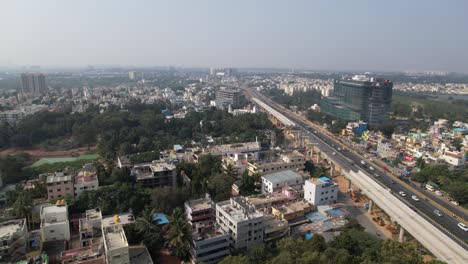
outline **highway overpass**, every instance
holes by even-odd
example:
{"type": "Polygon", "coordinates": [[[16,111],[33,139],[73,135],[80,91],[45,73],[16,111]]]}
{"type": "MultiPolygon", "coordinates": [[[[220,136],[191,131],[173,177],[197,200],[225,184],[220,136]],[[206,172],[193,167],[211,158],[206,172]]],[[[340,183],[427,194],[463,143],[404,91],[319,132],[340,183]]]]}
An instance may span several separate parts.
{"type": "Polygon", "coordinates": [[[433,210],[438,209],[430,203],[423,200],[416,202],[410,199],[394,195],[385,190],[390,189],[395,193],[401,190],[407,193],[407,197],[411,196],[412,190],[406,186],[401,182],[396,182],[389,176],[381,172],[381,176],[377,178],[368,176],[365,171],[373,175],[369,168],[360,164],[360,158],[349,152],[339,152],[334,144],[327,141],[326,136],[319,131],[312,129],[305,123],[292,115],[287,116],[283,114],[284,110],[273,102],[269,101],[266,104],[267,98],[262,98],[262,95],[256,94],[257,98],[252,99],[260,106],[266,105],[265,110],[279,117],[278,120],[288,120],[294,123],[294,125],[288,124],[290,126],[303,130],[309,141],[315,143],[314,147],[320,149],[322,155],[340,168],[341,172],[364,191],[377,205],[383,209],[415,238],[436,256],[440,259],[449,263],[468,263],[468,254],[466,242],[467,234],[456,226],[457,220],[449,216],[439,219],[433,214],[433,210]],[[415,208],[420,209],[415,213],[415,208]],[[443,243],[445,246],[438,245],[443,243]],[[266,101],[258,99],[261,98],[266,101]],[[275,111],[270,112],[271,109],[275,111]]]}

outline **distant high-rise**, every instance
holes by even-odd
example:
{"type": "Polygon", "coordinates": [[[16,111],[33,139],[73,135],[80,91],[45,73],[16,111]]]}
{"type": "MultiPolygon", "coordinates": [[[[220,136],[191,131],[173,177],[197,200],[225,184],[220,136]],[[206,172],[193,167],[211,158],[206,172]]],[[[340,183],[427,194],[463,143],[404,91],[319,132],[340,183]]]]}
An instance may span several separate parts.
{"type": "Polygon", "coordinates": [[[137,78],[138,74],[136,71],[130,71],[128,74],[130,80],[135,80],[137,78]]]}
{"type": "Polygon", "coordinates": [[[23,73],[22,75],[21,73],[22,85],[22,93],[31,93],[35,95],[38,95],[47,93],[47,88],[45,80],[45,76],[41,73],[23,73]]]}
{"type": "Polygon", "coordinates": [[[389,116],[391,104],[393,83],[389,80],[370,78],[363,76],[355,76],[353,77],[334,81],[334,90],[332,96],[324,98],[321,102],[320,108],[325,113],[338,118],[349,121],[353,121],[362,120],[366,122],[371,126],[378,126],[383,124],[389,120],[389,116]]]}
{"type": "Polygon", "coordinates": [[[222,104],[232,105],[233,107],[237,107],[239,103],[240,93],[239,89],[235,89],[223,87],[216,92],[216,100],[222,102],[224,103],[222,104]]]}
{"type": "Polygon", "coordinates": [[[230,68],[210,68],[210,75],[215,76],[219,76],[223,77],[226,76],[226,77],[230,76],[234,74],[234,69],[230,68]]]}

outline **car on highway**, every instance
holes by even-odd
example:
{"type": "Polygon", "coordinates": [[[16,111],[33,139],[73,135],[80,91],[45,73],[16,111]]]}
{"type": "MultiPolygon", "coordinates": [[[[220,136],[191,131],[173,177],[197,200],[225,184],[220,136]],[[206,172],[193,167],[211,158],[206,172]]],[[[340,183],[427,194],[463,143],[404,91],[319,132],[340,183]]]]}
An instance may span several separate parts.
{"type": "Polygon", "coordinates": [[[453,200],[451,200],[450,203],[451,203],[458,206],[459,204],[457,201],[453,200]]]}
{"type": "Polygon", "coordinates": [[[468,231],[468,226],[463,223],[458,223],[458,225],[457,226],[463,230],[466,231],[468,231]]]}
{"type": "Polygon", "coordinates": [[[395,184],[397,183],[393,180],[391,180],[391,184],[395,184]]]}
{"type": "Polygon", "coordinates": [[[406,196],[406,193],[404,191],[400,191],[399,194],[404,197],[406,196]]]}
{"type": "Polygon", "coordinates": [[[412,195],[412,197],[411,198],[415,201],[420,201],[420,200],[416,195],[412,195]]]}
{"type": "Polygon", "coordinates": [[[374,167],[370,166],[369,169],[372,171],[374,171],[374,167]]]}
{"type": "Polygon", "coordinates": [[[363,160],[361,160],[361,164],[364,165],[367,163],[363,160]]]}
{"type": "Polygon", "coordinates": [[[444,215],[438,210],[434,210],[433,213],[438,216],[441,217],[444,215]]]}
{"type": "Polygon", "coordinates": [[[372,158],[368,159],[372,162],[375,160],[372,158]]]}
{"type": "Polygon", "coordinates": [[[336,152],[333,152],[332,155],[336,155],[336,152]]]}
{"type": "Polygon", "coordinates": [[[376,177],[379,177],[379,174],[378,173],[374,173],[375,178],[376,177]]]}
{"type": "Polygon", "coordinates": [[[438,190],[437,191],[436,189],[435,194],[439,196],[443,196],[442,192],[438,190]]]}
{"type": "Polygon", "coordinates": [[[341,148],[339,147],[336,149],[339,151],[341,151],[341,148]]]}

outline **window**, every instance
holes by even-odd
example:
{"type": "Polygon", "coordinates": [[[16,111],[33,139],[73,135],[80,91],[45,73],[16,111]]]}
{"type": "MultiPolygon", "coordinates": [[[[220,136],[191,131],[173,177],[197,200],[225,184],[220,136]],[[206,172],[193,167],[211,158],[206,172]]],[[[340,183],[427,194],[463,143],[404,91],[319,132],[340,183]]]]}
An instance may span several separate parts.
{"type": "Polygon", "coordinates": [[[57,189],[57,192],[60,192],[61,190],[62,189],[57,189]]]}

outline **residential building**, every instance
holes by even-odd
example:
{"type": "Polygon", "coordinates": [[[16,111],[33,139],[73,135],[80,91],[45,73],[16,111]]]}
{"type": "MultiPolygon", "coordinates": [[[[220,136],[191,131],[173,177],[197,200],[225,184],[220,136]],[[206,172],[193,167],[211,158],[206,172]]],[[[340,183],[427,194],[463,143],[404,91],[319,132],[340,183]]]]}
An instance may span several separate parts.
{"type": "Polygon", "coordinates": [[[379,140],[377,144],[377,153],[381,158],[386,159],[392,156],[393,150],[391,142],[387,140],[379,140]]]}
{"type": "Polygon", "coordinates": [[[228,233],[224,230],[215,224],[206,226],[200,225],[192,231],[192,247],[190,252],[193,262],[198,263],[204,263],[209,264],[218,262],[230,254],[230,243],[229,241],[230,237],[228,233]]]}
{"type": "Polygon", "coordinates": [[[216,145],[211,147],[203,150],[203,152],[197,155],[210,154],[216,156],[225,156],[236,157],[236,159],[255,160],[259,160],[259,151],[261,150],[261,146],[259,142],[255,141],[256,142],[234,143],[235,144],[216,145]]]}
{"type": "Polygon", "coordinates": [[[196,224],[203,224],[201,225],[213,223],[215,219],[215,211],[214,204],[209,194],[206,194],[206,197],[194,200],[187,201],[184,205],[186,217],[188,222],[192,227],[192,228],[196,228],[196,224]]]}
{"type": "Polygon", "coordinates": [[[229,234],[230,238],[230,246],[234,249],[246,249],[254,244],[263,243],[264,227],[264,221],[265,219],[264,214],[258,211],[238,196],[237,197],[233,197],[229,200],[217,203],[216,206],[216,221],[220,228],[229,234]]]}
{"type": "Polygon", "coordinates": [[[84,218],[79,218],[79,225],[80,241],[81,247],[86,247],[91,245],[93,240],[102,236],[102,230],[101,226],[102,218],[102,214],[100,208],[95,208],[97,209],[92,209],[86,210],[84,218]]]}
{"type": "Polygon", "coordinates": [[[275,161],[269,162],[252,161],[247,163],[248,167],[249,175],[257,174],[262,175],[275,172],[287,170],[303,170],[305,167],[305,156],[295,150],[294,152],[287,153],[281,154],[279,159],[275,161]]]}
{"type": "Polygon", "coordinates": [[[132,170],[132,176],[134,176],[137,183],[145,187],[159,187],[168,186],[175,187],[177,183],[177,173],[175,165],[166,162],[158,161],[153,161],[152,163],[135,165],[132,170]]]}
{"type": "Polygon", "coordinates": [[[450,170],[461,170],[465,168],[465,160],[464,153],[462,152],[445,150],[442,156],[441,157],[447,164],[450,170]]]}
{"type": "Polygon", "coordinates": [[[304,178],[299,174],[291,170],[285,170],[287,171],[282,171],[265,175],[261,177],[261,191],[264,195],[266,193],[281,192],[283,187],[291,187],[297,189],[302,189],[302,185],[304,184],[304,178]]]}
{"type": "Polygon", "coordinates": [[[358,75],[351,78],[344,78],[341,80],[335,80],[333,95],[323,99],[320,106],[321,110],[327,114],[344,120],[353,121],[362,120],[372,126],[378,126],[383,124],[389,119],[389,115],[391,104],[393,83],[387,80],[375,78],[370,78],[358,75]]]}
{"type": "Polygon", "coordinates": [[[357,121],[359,122],[349,122],[346,127],[346,131],[348,135],[352,135],[361,136],[368,128],[368,124],[362,121],[357,121]]]}
{"type": "Polygon", "coordinates": [[[264,226],[264,242],[267,242],[279,239],[283,237],[289,233],[290,229],[289,230],[289,225],[287,221],[280,219],[277,218],[272,215],[265,215],[265,218],[263,222],[264,226]]]}
{"type": "Polygon", "coordinates": [[[272,214],[278,218],[279,219],[283,220],[288,221],[288,222],[305,216],[305,215],[313,210],[313,206],[311,206],[308,202],[302,201],[297,201],[290,203],[279,206],[276,206],[272,207],[272,214]]]}
{"type": "Polygon", "coordinates": [[[59,200],[55,205],[43,205],[40,210],[40,215],[41,223],[40,225],[42,241],[46,242],[49,241],[66,240],[66,241],[70,240],[70,229],[68,217],[68,208],[63,200],[59,200]]]}
{"type": "Polygon", "coordinates": [[[64,172],[57,172],[50,175],[48,175],[46,181],[48,198],[49,200],[54,199],[58,199],[68,197],[66,196],[74,197],[74,192],[73,179],[72,175],[69,175],[64,172]]]}
{"type": "Polygon", "coordinates": [[[84,170],[79,171],[77,175],[75,177],[74,192],[76,197],[78,197],[83,191],[90,190],[95,190],[99,187],[99,183],[98,178],[96,171],[92,170],[82,169],[84,170]]]}
{"type": "Polygon", "coordinates": [[[138,73],[135,71],[129,71],[128,74],[128,76],[130,80],[134,80],[138,77],[138,73]]]}
{"type": "Polygon", "coordinates": [[[119,216],[115,216],[114,223],[110,225],[106,226],[102,225],[102,231],[105,251],[106,257],[106,264],[130,264],[129,246],[123,227],[120,223],[119,216]]]}
{"type": "Polygon", "coordinates": [[[338,196],[338,184],[334,183],[330,178],[326,177],[321,177],[319,178],[315,178],[305,181],[304,188],[304,199],[315,206],[331,203],[336,203],[338,196]]]}
{"type": "Polygon", "coordinates": [[[19,219],[6,221],[0,223],[0,263],[13,263],[22,259],[25,255],[27,251],[28,232],[27,227],[26,219],[19,219]]]}
{"type": "Polygon", "coordinates": [[[23,73],[22,75],[21,73],[22,87],[22,93],[30,93],[36,95],[43,94],[47,93],[48,88],[47,88],[45,80],[45,76],[41,73],[23,73]]]}

